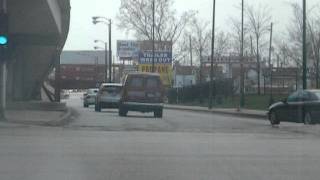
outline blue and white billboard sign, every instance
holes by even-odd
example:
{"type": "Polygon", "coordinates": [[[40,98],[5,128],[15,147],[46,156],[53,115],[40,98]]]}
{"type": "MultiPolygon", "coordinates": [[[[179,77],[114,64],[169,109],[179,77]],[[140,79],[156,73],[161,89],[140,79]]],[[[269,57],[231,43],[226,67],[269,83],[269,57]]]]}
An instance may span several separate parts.
{"type": "Polygon", "coordinates": [[[128,40],[118,40],[117,43],[117,54],[120,59],[137,59],[139,56],[139,43],[138,41],[128,40]]]}
{"type": "MultiPolygon", "coordinates": [[[[160,51],[156,51],[154,55],[154,63],[157,64],[172,64],[172,52],[160,51]]],[[[151,51],[141,51],[139,55],[139,64],[152,64],[153,58],[153,52],[151,51]]]]}

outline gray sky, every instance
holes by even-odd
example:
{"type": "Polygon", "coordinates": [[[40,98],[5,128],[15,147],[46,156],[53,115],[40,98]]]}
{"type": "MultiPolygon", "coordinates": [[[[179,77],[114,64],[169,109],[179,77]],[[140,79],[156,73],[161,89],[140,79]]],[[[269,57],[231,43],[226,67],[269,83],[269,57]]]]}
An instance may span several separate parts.
{"type": "MultiPolygon", "coordinates": [[[[104,24],[94,25],[92,23],[91,17],[96,15],[105,16],[114,20],[113,27],[113,53],[116,49],[116,40],[123,39],[134,39],[117,29],[116,15],[117,15],[120,5],[120,0],[92,0],[88,1],[80,0],[71,0],[72,11],[71,14],[71,24],[69,36],[64,50],[92,50],[94,45],[93,41],[96,39],[107,40],[107,28],[104,24]]],[[[256,4],[267,4],[270,6],[273,19],[275,23],[275,34],[276,36],[284,32],[291,17],[291,9],[286,2],[302,2],[302,0],[245,0],[245,3],[256,4]]],[[[216,0],[216,25],[219,30],[228,30],[228,20],[230,16],[239,17],[240,19],[240,13],[236,6],[240,4],[241,0],[216,0]]],[[[188,10],[195,10],[199,12],[199,17],[205,20],[211,21],[212,17],[212,0],[175,0],[174,8],[177,9],[178,13],[188,10]]],[[[309,8],[319,2],[319,0],[307,0],[308,6],[309,8]]]]}

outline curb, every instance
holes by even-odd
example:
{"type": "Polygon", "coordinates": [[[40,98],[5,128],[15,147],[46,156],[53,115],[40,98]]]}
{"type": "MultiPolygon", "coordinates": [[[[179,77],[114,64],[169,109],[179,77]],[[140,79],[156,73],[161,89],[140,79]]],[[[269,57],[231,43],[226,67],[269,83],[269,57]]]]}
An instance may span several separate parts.
{"type": "Polygon", "coordinates": [[[73,115],[74,114],[72,109],[68,107],[67,107],[65,112],[60,118],[60,119],[55,120],[44,123],[44,125],[49,126],[64,126],[70,123],[71,119],[71,118],[73,115]]]}
{"type": "Polygon", "coordinates": [[[7,109],[10,110],[35,110],[52,111],[66,111],[67,109],[66,103],[48,102],[44,102],[33,101],[29,102],[12,102],[7,104],[7,109]]]}
{"type": "Polygon", "coordinates": [[[178,110],[183,111],[196,112],[200,112],[216,114],[224,115],[228,115],[236,117],[243,117],[250,118],[261,119],[266,120],[267,119],[267,115],[256,114],[254,113],[236,112],[229,112],[218,110],[200,109],[189,108],[177,107],[172,107],[164,106],[165,109],[178,110]]]}
{"type": "Polygon", "coordinates": [[[70,123],[75,113],[74,112],[71,108],[66,108],[66,109],[60,117],[61,118],[59,118],[55,120],[45,122],[41,122],[25,121],[20,122],[18,121],[5,121],[6,123],[11,124],[21,125],[25,125],[30,126],[28,125],[35,126],[40,126],[57,127],[61,127],[66,125],[70,123]]]}

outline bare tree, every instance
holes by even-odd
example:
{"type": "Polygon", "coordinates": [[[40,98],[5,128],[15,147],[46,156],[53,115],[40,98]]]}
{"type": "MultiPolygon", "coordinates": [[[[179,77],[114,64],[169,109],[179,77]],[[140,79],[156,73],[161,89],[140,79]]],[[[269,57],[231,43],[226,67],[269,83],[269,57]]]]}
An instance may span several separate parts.
{"type": "Polygon", "coordinates": [[[310,17],[307,23],[310,35],[311,51],[311,56],[314,61],[313,62],[315,69],[314,73],[316,84],[316,88],[320,88],[319,77],[319,70],[320,52],[320,27],[319,22],[320,24],[320,20],[319,16],[313,16],[315,17],[310,17]]]}
{"type": "Polygon", "coordinates": [[[210,49],[211,31],[209,28],[209,22],[200,20],[201,19],[194,18],[191,24],[190,31],[194,33],[191,34],[193,45],[194,50],[196,54],[197,56],[198,54],[198,60],[200,65],[199,76],[200,83],[202,83],[203,79],[202,74],[203,61],[203,57],[206,55],[208,56],[210,53],[210,49]]]}
{"type": "MultiPolygon", "coordinates": [[[[176,46],[174,48],[174,60],[177,62],[181,62],[187,58],[191,59],[190,58],[190,36],[191,36],[189,32],[184,32],[180,39],[176,42],[176,46]]],[[[194,51],[194,49],[191,49],[191,51],[194,51]]]]}
{"type": "Polygon", "coordinates": [[[255,7],[249,4],[246,8],[246,16],[247,14],[249,28],[251,32],[255,38],[256,42],[256,51],[255,51],[257,59],[257,71],[258,89],[258,93],[260,96],[261,92],[261,86],[260,81],[261,73],[260,50],[264,44],[262,41],[264,40],[265,35],[269,32],[269,28],[271,21],[270,8],[267,6],[263,6],[259,5],[258,7],[255,7]]]}
{"type": "MultiPolygon", "coordinates": [[[[236,18],[232,17],[230,17],[229,22],[230,20],[231,31],[230,36],[231,46],[233,53],[238,54],[240,55],[241,49],[241,40],[242,42],[241,34],[242,36],[241,27],[241,19],[236,18]]],[[[246,22],[244,25],[244,51],[248,51],[249,46],[248,31],[248,25],[246,22]]]]}
{"type": "Polygon", "coordinates": [[[226,55],[230,53],[231,53],[230,48],[230,47],[232,43],[231,44],[230,34],[228,33],[222,32],[224,31],[219,31],[216,36],[216,40],[215,55],[217,56],[221,56],[226,55]]]}
{"type": "MultiPolygon", "coordinates": [[[[138,39],[143,40],[152,40],[152,27],[153,23],[152,14],[152,0],[121,0],[121,6],[117,17],[120,23],[118,25],[119,28],[128,32],[133,32],[138,39]]],[[[177,19],[177,14],[175,9],[172,9],[173,5],[173,0],[155,0],[155,39],[158,41],[171,41],[174,43],[178,40],[185,27],[191,18],[194,16],[195,12],[191,11],[185,12],[177,19]]]]}
{"type": "Polygon", "coordinates": [[[277,55],[277,67],[281,67],[282,68],[290,65],[290,63],[291,53],[287,42],[283,40],[285,38],[278,38],[280,39],[275,39],[275,47],[274,49],[277,55]]]}
{"type": "MultiPolygon", "coordinates": [[[[315,6],[308,9],[307,27],[307,38],[308,56],[312,62],[313,67],[315,67],[313,72],[311,71],[312,75],[315,77],[316,83],[316,87],[318,88],[320,87],[319,76],[320,46],[320,21],[319,6],[315,6]]],[[[302,23],[303,25],[302,18],[302,7],[297,3],[289,3],[293,11],[293,17],[291,23],[288,27],[289,39],[289,49],[291,53],[291,58],[295,63],[297,67],[302,67],[302,61],[301,59],[302,55],[302,29],[303,31],[302,23]]]]}

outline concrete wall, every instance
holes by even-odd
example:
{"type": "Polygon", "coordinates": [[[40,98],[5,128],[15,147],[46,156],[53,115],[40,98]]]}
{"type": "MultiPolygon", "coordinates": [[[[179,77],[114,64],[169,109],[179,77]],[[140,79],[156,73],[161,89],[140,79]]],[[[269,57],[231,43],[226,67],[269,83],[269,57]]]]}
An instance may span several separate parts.
{"type": "Polygon", "coordinates": [[[19,101],[24,100],[32,100],[40,98],[41,90],[40,92],[41,86],[46,76],[60,56],[59,49],[62,49],[66,40],[69,28],[70,12],[70,4],[69,0],[30,0],[26,1],[16,0],[8,0],[9,12],[9,20],[10,28],[9,30],[12,37],[12,42],[10,47],[11,53],[11,59],[8,63],[7,96],[10,100],[15,100],[19,101]]]}
{"type": "Polygon", "coordinates": [[[51,10],[54,21],[55,19],[56,25],[60,33],[62,33],[62,14],[61,9],[57,0],[47,0],[49,7],[50,11],[51,10]]]}

